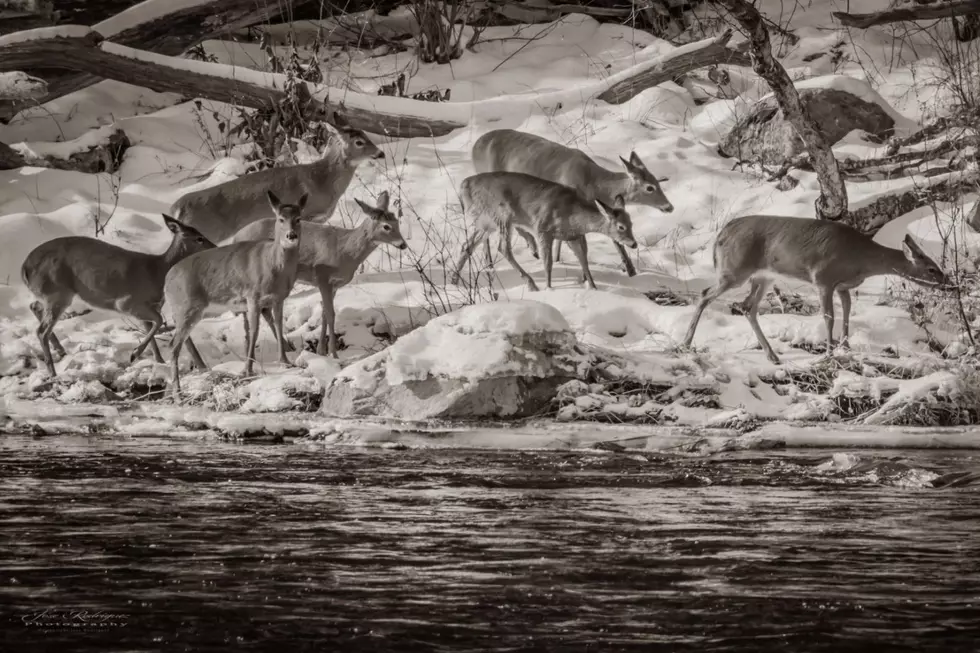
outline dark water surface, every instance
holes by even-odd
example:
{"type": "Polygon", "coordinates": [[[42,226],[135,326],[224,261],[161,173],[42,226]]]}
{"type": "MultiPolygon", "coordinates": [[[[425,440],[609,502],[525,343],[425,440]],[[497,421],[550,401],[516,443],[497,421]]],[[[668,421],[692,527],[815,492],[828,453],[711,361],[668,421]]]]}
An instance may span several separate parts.
{"type": "Polygon", "coordinates": [[[862,461],[848,471],[825,469],[833,453],[818,451],[727,454],[708,458],[583,451],[521,452],[329,448],[313,445],[249,445],[199,440],[7,436],[0,439],[0,597],[3,651],[581,651],[980,651],[980,490],[976,486],[935,488],[927,482],[934,474],[978,467],[976,452],[868,452],[843,457],[862,461]]]}

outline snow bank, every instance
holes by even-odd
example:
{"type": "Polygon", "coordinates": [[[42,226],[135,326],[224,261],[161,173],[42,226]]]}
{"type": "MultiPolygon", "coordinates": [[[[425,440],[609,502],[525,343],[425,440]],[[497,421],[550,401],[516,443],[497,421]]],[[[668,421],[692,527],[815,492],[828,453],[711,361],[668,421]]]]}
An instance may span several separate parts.
{"type": "Polygon", "coordinates": [[[64,142],[53,143],[49,142],[17,143],[10,144],[10,148],[27,157],[39,158],[50,157],[66,160],[75,154],[87,151],[93,148],[107,144],[111,136],[120,129],[115,125],[107,125],[90,131],[76,139],[64,142]]]}

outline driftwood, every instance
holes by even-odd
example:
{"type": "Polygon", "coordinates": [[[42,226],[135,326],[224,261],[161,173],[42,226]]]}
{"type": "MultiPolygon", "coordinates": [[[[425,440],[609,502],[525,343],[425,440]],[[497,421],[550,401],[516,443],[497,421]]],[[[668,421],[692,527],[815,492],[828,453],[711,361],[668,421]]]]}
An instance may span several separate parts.
{"type": "MultiPolygon", "coordinates": [[[[284,89],[285,76],[266,73],[220,64],[180,59],[122,47],[102,39],[97,32],[79,28],[78,36],[27,39],[4,44],[0,39],[0,70],[18,70],[39,62],[83,73],[90,73],[163,92],[174,92],[194,98],[199,97],[254,108],[265,108],[282,103],[287,98],[284,89]]],[[[447,104],[449,118],[440,119],[423,117],[432,113],[431,103],[420,103],[411,115],[394,110],[361,107],[346,106],[341,102],[350,95],[318,84],[302,83],[296,87],[303,96],[301,104],[311,120],[320,119],[330,111],[337,111],[353,125],[370,133],[396,137],[440,136],[467,125],[474,111],[486,102],[447,104]]],[[[717,39],[706,39],[682,47],[657,59],[637,64],[636,74],[627,76],[612,95],[606,96],[607,88],[596,92],[599,98],[623,102],[648,87],[708,63],[696,55],[698,51],[709,50],[712,58],[723,57],[736,64],[743,59],[722,53],[717,39]]],[[[404,108],[413,107],[414,100],[399,99],[397,104],[404,108]]],[[[548,94],[534,98],[537,103],[548,102],[548,94]]],[[[560,90],[551,96],[564,95],[560,90]]]]}
{"type": "MultiPolygon", "coordinates": [[[[130,141],[123,130],[116,128],[101,128],[104,134],[100,134],[96,143],[86,146],[71,147],[71,142],[62,144],[43,144],[46,150],[55,147],[63,147],[70,150],[76,150],[66,157],[44,152],[33,152],[30,147],[16,145],[12,146],[0,143],[0,170],[14,169],[25,166],[33,166],[89,173],[114,172],[119,168],[124,154],[130,145],[130,141]]],[[[80,139],[91,140],[91,134],[85,134],[80,139]]]]}
{"type": "MultiPolygon", "coordinates": [[[[101,34],[115,43],[170,56],[179,55],[192,46],[258,23],[267,22],[296,6],[304,4],[312,0],[281,0],[277,2],[257,2],[253,0],[212,0],[205,3],[172,11],[164,15],[112,34],[101,34]]],[[[94,84],[104,77],[95,70],[84,71],[61,65],[56,60],[37,60],[24,63],[21,69],[30,74],[45,78],[49,85],[49,94],[38,101],[43,103],[94,84]],[[51,68],[76,70],[71,74],[51,75],[51,68]]],[[[0,121],[6,122],[27,105],[23,103],[0,102],[0,121]]]]}
{"type": "Polygon", "coordinates": [[[678,77],[693,70],[705,67],[724,64],[750,67],[753,63],[745,53],[727,47],[733,33],[729,28],[706,47],[688,53],[681,49],[663,55],[660,66],[648,69],[636,76],[614,85],[599,95],[599,99],[612,104],[621,104],[636,96],[641,91],[678,77]]]}
{"type": "Polygon", "coordinates": [[[980,13],[980,0],[959,0],[955,1],[895,8],[872,13],[859,14],[844,12],[833,12],[833,16],[844,26],[865,29],[873,26],[904,21],[916,21],[947,18],[976,14],[980,13]]]}
{"type": "Polygon", "coordinates": [[[749,35],[754,71],[768,83],[787,120],[793,125],[806,144],[818,176],[821,192],[815,203],[816,216],[823,219],[840,220],[847,218],[847,195],[844,181],[829,143],[816,128],[806,109],[794,84],[784,68],[773,56],[769,35],[762,16],[757,9],[744,0],[718,0],[742,26],[749,35]]]}

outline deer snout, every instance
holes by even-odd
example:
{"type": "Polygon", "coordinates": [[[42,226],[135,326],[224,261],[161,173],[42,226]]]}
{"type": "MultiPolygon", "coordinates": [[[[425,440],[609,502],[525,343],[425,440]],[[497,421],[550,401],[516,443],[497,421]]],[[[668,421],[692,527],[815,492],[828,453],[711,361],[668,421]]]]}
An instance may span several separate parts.
{"type": "Polygon", "coordinates": [[[396,245],[396,246],[399,250],[403,250],[407,249],[408,245],[407,244],[403,239],[401,242],[396,245]]]}
{"type": "Polygon", "coordinates": [[[385,156],[384,152],[380,151],[379,151],[371,158],[376,159],[383,159],[386,157],[385,156]]]}
{"type": "Polygon", "coordinates": [[[634,240],[632,240],[628,245],[629,248],[633,249],[637,249],[638,247],[638,243],[634,240]]]}
{"type": "Polygon", "coordinates": [[[299,234],[298,230],[292,229],[286,233],[285,237],[288,243],[296,243],[299,239],[299,234]]]}
{"type": "Polygon", "coordinates": [[[658,207],[660,210],[666,213],[671,213],[674,211],[674,207],[671,203],[667,202],[667,203],[658,207]]]}

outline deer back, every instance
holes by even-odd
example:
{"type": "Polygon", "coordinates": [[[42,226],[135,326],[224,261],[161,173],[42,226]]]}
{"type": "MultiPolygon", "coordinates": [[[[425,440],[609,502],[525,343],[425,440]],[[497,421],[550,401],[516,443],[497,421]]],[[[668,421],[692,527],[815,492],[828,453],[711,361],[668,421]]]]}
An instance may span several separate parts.
{"type": "Polygon", "coordinates": [[[170,245],[161,254],[152,254],[126,249],[94,238],[75,236],[54,239],[38,246],[29,254],[22,265],[21,274],[25,284],[37,295],[56,294],[60,291],[75,294],[88,304],[100,308],[114,310],[116,301],[123,297],[135,297],[156,305],[162,301],[164,280],[169,269],[178,261],[194,253],[214,248],[214,244],[194,229],[164,215],[165,223],[173,235],[170,245]]]}

